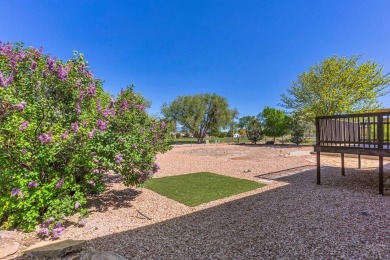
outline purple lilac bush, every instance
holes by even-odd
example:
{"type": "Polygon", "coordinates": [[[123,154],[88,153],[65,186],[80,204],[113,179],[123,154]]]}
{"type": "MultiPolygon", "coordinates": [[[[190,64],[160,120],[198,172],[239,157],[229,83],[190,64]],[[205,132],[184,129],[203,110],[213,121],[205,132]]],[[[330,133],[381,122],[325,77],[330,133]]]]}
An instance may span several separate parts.
{"type": "Polygon", "coordinates": [[[85,225],[87,212],[85,207],[87,194],[103,192],[102,174],[108,170],[123,175],[126,185],[138,185],[151,177],[158,167],[155,163],[155,154],[169,150],[169,143],[166,124],[151,117],[145,111],[147,103],[142,96],[134,92],[133,87],[125,88],[115,99],[102,89],[102,82],[94,77],[82,54],[75,52],[74,57],[65,62],[42,52],[42,50],[17,44],[0,43],[0,225],[2,229],[19,228],[26,231],[33,231],[40,225],[39,235],[58,238],[64,230],[63,223],[64,217],[79,213],[81,217],[80,226],[85,225]]]}

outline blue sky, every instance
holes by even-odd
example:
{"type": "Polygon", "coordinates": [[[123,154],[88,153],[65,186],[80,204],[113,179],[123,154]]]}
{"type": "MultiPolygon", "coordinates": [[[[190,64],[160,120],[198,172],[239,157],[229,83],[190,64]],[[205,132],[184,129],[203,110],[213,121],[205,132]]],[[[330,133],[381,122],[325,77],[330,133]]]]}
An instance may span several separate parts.
{"type": "MultiPolygon", "coordinates": [[[[137,90],[152,102],[150,114],[157,114],[164,102],[170,102],[178,96],[200,93],[216,93],[227,98],[232,108],[237,108],[242,116],[258,114],[265,106],[277,107],[280,102],[280,95],[285,92],[298,75],[325,58],[334,55],[346,56],[362,54],[364,60],[373,60],[384,66],[384,72],[390,71],[390,1],[346,1],[249,1],[207,0],[187,1],[183,0],[101,1],[14,1],[0,0],[0,42],[24,42],[27,46],[44,47],[44,51],[65,60],[71,58],[74,49],[84,53],[96,77],[105,80],[104,89],[116,95],[120,88],[133,83],[137,90]]],[[[381,99],[384,106],[390,107],[390,94],[381,99]]]]}

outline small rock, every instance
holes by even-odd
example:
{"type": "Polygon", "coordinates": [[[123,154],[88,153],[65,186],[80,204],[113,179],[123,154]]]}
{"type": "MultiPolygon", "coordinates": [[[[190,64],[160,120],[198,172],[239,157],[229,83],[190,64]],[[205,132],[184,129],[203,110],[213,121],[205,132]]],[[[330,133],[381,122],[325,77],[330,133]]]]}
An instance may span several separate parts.
{"type": "Polygon", "coordinates": [[[93,255],[91,259],[92,260],[127,260],[124,257],[111,251],[105,251],[93,255]]]}
{"type": "Polygon", "coordinates": [[[243,171],[244,173],[248,173],[252,171],[249,169],[243,171]]]}
{"type": "Polygon", "coordinates": [[[360,212],[361,215],[365,216],[369,216],[371,215],[367,212],[363,211],[364,212],[360,212]]]}
{"type": "Polygon", "coordinates": [[[35,257],[44,258],[49,258],[49,259],[62,257],[67,254],[74,252],[80,251],[87,241],[83,240],[61,240],[59,241],[44,241],[30,247],[24,252],[27,255],[35,257]]]}
{"type": "Polygon", "coordinates": [[[13,254],[19,249],[20,243],[14,240],[7,238],[3,238],[5,239],[0,239],[0,259],[13,254]]]}

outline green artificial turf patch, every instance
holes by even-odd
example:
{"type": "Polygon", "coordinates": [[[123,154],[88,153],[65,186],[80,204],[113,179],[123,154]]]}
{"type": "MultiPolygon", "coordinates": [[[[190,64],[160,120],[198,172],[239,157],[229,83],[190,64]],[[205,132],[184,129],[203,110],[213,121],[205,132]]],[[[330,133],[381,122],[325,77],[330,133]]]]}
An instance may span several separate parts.
{"type": "Polygon", "coordinates": [[[182,175],[165,177],[148,180],[144,185],[144,187],[169,198],[177,201],[188,206],[195,206],[212,201],[266,186],[264,184],[247,180],[230,177],[206,172],[200,172],[198,173],[194,173],[182,175]]]}

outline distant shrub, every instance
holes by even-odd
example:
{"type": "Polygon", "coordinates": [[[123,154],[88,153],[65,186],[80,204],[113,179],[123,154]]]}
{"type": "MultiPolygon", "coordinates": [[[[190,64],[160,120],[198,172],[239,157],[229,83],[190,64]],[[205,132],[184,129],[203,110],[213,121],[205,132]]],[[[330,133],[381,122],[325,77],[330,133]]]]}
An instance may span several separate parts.
{"type": "Polygon", "coordinates": [[[301,120],[296,116],[291,121],[290,126],[291,132],[291,136],[290,141],[293,143],[298,145],[304,142],[304,138],[305,126],[303,121],[301,120]]]}
{"type": "Polygon", "coordinates": [[[259,121],[254,117],[253,117],[248,124],[246,130],[247,137],[252,143],[256,144],[257,142],[258,141],[263,139],[264,137],[263,130],[261,125],[259,121]]]}

